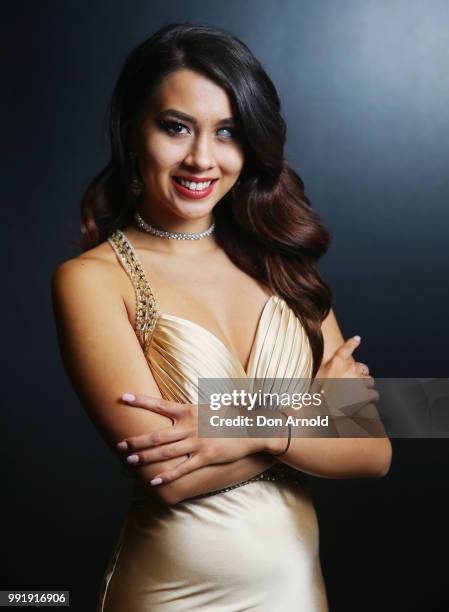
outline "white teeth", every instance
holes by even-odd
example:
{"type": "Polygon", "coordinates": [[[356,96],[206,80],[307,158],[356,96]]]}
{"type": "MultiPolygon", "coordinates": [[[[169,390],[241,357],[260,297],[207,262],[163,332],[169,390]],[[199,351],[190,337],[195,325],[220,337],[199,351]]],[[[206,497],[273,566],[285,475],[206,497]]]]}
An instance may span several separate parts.
{"type": "Polygon", "coordinates": [[[184,186],[194,191],[207,189],[206,188],[211,184],[212,181],[202,182],[197,183],[192,181],[188,181],[181,179],[179,179],[180,183],[184,186]]]}

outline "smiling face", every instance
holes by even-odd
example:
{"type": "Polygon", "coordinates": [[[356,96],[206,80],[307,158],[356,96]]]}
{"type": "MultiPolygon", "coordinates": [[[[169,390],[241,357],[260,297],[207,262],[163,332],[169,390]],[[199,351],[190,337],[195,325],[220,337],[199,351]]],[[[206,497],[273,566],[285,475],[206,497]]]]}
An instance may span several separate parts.
{"type": "Polygon", "coordinates": [[[170,74],[163,81],[151,99],[148,113],[138,127],[134,143],[143,184],[143,212],[149,220],[164,228],[188,221],[205,220],[208,224],[214,207],[236,182],[244,164],[243,150],[238,138],[238,134],[230,98],[225,90],[200,73],[183,69],[170,74]]]}

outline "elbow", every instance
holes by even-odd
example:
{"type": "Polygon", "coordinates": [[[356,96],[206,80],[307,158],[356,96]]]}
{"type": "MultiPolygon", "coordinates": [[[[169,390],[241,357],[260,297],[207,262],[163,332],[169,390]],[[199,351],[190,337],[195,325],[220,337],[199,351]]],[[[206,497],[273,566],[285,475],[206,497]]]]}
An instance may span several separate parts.
{"type": "Polygon", "coordinates": [[[171,486],[171,483],[167,483],[166,485],[160,485],[153,487],[153,491],[155,496],[159,501],[161,505],[168,506],[173,506],[178,503],[181,499],[178,492],[176,491],[175,487],[171,486]]]}
{"type": "MultiPolygon", "coordinates": [[[[178,478],[169,482],[164,482],[158,485],[151,485],[151,480],[165,470],[169,470],[181,462],[171,459],[167,461],[156,462],[137,468],[139,477],[151,491],[151,495],[158,500],[161,505],[168,506],[172,506],[178,503],[187,497],[185,488],[181,482],[182,478],[178,478]]],[[[187,458],[187,454],[183,458],[187,458]]]]}
{"type": "Polygon", "coordinates": [[[353,455],[351,473],[345,471],[344,478],[378,478],[385,477],[388,473],[390,469],[392,457],[392,448],[390,440],[386,438],[365,439],[357,439],[357,446],[356,455],[353,455]]]}
{"type": "Polygon", "coordinates": [[[154,493],[159,500],[162,505],[166,506],[173,506],[178,503],[182,501],[188,497],[188,495],[183,494],[177,482],[173,481],[174,482],[158,485],[153,487],[154,493]]]}
{"type": "Polygon", "coordinates": [[[372,472],[371,476],[379,478],[386,476],[390,470],[392,458],[392,446],[390,440],[387,438],[377,439],[376,449],[373,455],[372,472]]]}
{"type": "Polygon", "coordinates": [[[160,487],[158,494],[161,500],[166,506],[173,506],[177,504],[185,499],[181,494],[178,488],[179,487],[171,486],[168,484],[160,487]]]}
{"type": "Polygon", "coordinates": [[[177,504],[181,501],[182,501],[181,497],[172,491],[163,491],[159,493],[159,496],[162,502],[167,506],[173,506],[177,504]]]}
{"type": "Polygon", "coordinates": [[[154,487],[155,494],[163,505],[168,506],[172,506],[195,497],[198,493],[197,491],[193,491],[188,487],[181,486],[178,481],[173,481],[172,483],[168,483],[154,487]]]}

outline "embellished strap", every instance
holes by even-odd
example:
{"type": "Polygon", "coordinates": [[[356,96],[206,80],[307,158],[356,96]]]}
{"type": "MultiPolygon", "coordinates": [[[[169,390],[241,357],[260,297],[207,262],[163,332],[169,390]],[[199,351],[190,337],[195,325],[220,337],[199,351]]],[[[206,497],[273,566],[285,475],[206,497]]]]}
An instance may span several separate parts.
{"type": "Polygon", "coordinates": [[[157,303],[150,286],[143,267],[132,245],[125,235],[121,230],[117,230],[107,239],[130,278],[134,288],[136,300],[136,311],[134,328],[145,355],[151,342],[152,337],[159,314],[157,303]]]}

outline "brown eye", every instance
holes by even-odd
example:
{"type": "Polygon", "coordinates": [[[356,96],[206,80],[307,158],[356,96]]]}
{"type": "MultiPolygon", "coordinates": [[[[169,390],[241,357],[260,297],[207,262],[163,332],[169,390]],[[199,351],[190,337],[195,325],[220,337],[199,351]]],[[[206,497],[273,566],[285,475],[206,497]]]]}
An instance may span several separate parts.
{"type": "Polygon", "coordinates": [[[182,134],[182,129],[189,130],[184,125],[178,122],[170,121],[163,121],[159,124],[163,131],[164,131],[168,134],[174,136],[180,134],[182,134]]]}

